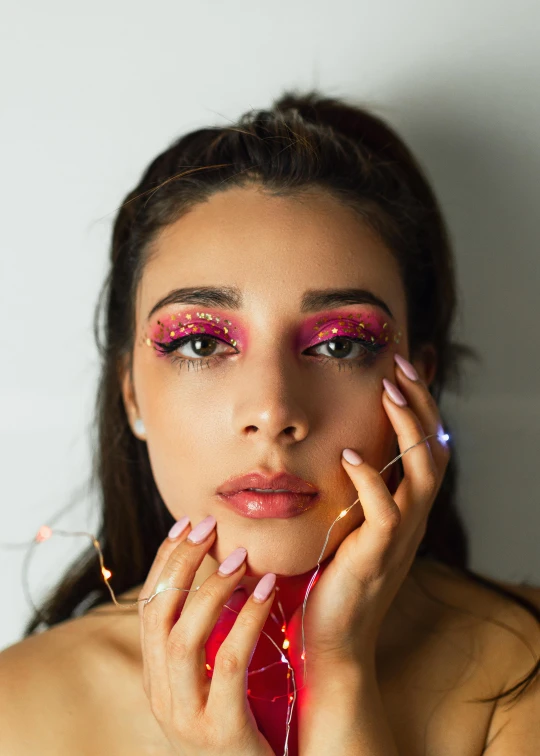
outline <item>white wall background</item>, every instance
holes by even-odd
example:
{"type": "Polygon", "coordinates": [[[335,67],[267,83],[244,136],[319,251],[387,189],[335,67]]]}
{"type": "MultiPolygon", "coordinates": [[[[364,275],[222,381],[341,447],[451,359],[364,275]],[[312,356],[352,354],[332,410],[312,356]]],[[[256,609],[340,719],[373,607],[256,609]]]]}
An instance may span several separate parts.
{"type": "MultiPolygon", "coordinates": [[[[470,370],[462,396],[448,396],[441,406],[453,423],[461,464],[459,504],[471,536],[472,568],[500,580],[540,582],[538,466],[540,406],[538,304],[540,287],[538,201],[540,193],[539,4],[534,0],[422,0],[254,2],[95,0],[90,4],[35,1],[2,5],[0,29],[2,212],[0,268],[1,364],[0,374],[1,544],[30,544],[39,527],[73,504],[54,525],[67,530],[92,530],[98,516],[87,496],[73,498],[89,477],[89,433],[97,376],[97,356],[92,337],[92,313],[105,270],[111,222],[117,206],[151,159],[181,133],[206,125],[222,125],[251,107],[265,107],[288,86],[317,87],[328,93],[361,99],[398,129],[426,168],[445,211],[456,248],[461,310],[456,336],[480,350],[484,364],[470,370]]],[[[33,549],[0,548],[1,648],[19,640],[30,609],[21,574],[27,558],[30,595],[36,603],[88,540],[58,536],[33,549]]]]}

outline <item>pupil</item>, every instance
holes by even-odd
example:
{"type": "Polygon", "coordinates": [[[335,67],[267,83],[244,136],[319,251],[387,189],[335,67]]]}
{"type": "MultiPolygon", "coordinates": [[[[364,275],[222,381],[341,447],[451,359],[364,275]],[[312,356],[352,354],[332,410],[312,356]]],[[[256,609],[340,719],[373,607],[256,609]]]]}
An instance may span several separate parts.
{"type": "Polygon", "coordinates": [[[334,356],[339,357],[347,356],[350,352],[352,348],[353,344],[349,341],[342,338],[338,338],[328,342],[327,347],[334,356]],[[336,344],[341,344],[344,349],[336,348],[332,345],[336,344]]]}
{"type": "Polygon", "coordinates": [[[196,351],[199,356],[210,356],[212,351],[215,346],[215,340],[210,337],[199,337],[192,344],[194,351],[196,351]],[[200,343],[207,344],[206,351],[209,351],[206,355],[204,345],[202,349],[204,354],[202,354],[198,351],[200,343]]]}

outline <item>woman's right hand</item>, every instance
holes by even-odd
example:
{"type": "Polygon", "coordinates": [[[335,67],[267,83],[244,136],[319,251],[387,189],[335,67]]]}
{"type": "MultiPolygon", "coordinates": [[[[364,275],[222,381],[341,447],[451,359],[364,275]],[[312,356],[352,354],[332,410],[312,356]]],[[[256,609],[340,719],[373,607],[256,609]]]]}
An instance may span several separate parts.
{"type": "MultiPolygon", "coordinates": [[[[212,531],[199,545],[186,539],[192,531],[189,525],[175,540],[166,539],[161,545],[138,598],[144,674],[144,689],[155,717],[178,756],[275,756],[271,747],[259,730],[247,699],[247,670],[260,634],[270,612],[275,591],[274,584],[265,602],[259,603],[250,596],[239,613],[232,628],[220,647],[215,659],[212,679],[207,678],[205,644],[223,609],[246,570],[245,561],[230,575],[212,574],[191,597],[188,607],[183,608],[188,595],[186,591],[168,590],[158,593],[167,588],[191,589],[197,569],[216,538],[214,518],[210,516],[203,521],[212,531]]],[[[267,583],[273,579],[265,576],[261,579],[267,583]]]]}

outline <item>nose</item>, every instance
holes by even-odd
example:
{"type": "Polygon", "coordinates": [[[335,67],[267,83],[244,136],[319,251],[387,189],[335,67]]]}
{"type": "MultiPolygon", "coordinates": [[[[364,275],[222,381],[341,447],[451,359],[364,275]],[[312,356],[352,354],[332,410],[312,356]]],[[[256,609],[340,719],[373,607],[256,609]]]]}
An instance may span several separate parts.
{"type": "Polygon", "coordinates": [[[285,366],[277,360],[270,365],[266,360],[264,365],[246,377],[246,381],[240,393],[235,409],[236,432],[247,437],[256,435],[270,442],[294,443],[302,440],[308,435],[309,427],[305,385],[299,370],[291,365],[285,366]]]}

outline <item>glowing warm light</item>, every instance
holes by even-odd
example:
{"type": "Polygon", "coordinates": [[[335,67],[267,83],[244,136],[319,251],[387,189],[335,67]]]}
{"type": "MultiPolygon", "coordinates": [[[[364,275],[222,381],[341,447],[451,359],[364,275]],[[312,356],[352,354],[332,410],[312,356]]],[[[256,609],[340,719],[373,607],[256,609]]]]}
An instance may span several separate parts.
{"type": "MultiPolygon", "coordinates": [[[[55,533],[62,535],[85,535],[90,537],[94,546],[98,553],[100,558],[100,564],[103,564],[103,555],[99,543],[93,534],[76,532],[75,533],[52,529],[46,525],[42,525],[39,529],[35,537],[35,542],[40,543],[48,539],[55,533]]],[[[112,576],[112,572],[102,566],[101,571],[112,597],[113,601],[117,607],[121,608],[123,605],[119,604],[113,590],[107,581],[112,576]]],[[[424,441],[436,435],[441,442],[448,442],[450,435],[441,431],[440,433],[427,435],[421,440],[424,441]]],[[[292,667],[284,654],[280,653],[282,662],[288,665],[287,675],[287,679],[291,678],[292,667]]],[[[342,519],[354,505],[359,502],[358,498],[351,507],[340,512],[336,520],[342,519]]],[[[297,691],[297,688],[293,678],[294,694],[287,694],[289,703],[293,702],[297,691]]],[[[279,648],[275,641],[263,630],[262,632],[271,642],[279,652],[279,648]]],[[[282,646],[283,649],[288,649],[290,645],[289,639],[285,637],[282,646]]],[[[320,575],[316,574],[310,585],[310,587],[318,582],[320,575]]],[[[290,717],[286,724],[286,738],[288,738],[290,726],[290,717]]],[[[281,627],[281,631],[286,634],[287,626],[285,621],[281,627]]],[[[181,589],[187,592],[193,592],[198,590],[200,586],[198,586],[193,589],[181,589]]],[[[324,548],[317,563],[317,568],[321,567],[320,562],[324,552],[324,548]]],[[[301,660],[305,661],[307,655],[303,649],[301,656],[301,660]]],[[[207,671],[212,671],[212,667],[207,663],[205,664],[207,671]]],[[[279,621],[273,613],[272,617],[279,627],[279,621]]],[[[266,667],[256,670],[252,673],[262,672],[268,667],[266,667]]],[[[278,602],[283,618],[284,614],[278,596],[278,602]]],[[[410,449],[406,449],[403,453],[399,455],[396,459],[401,457],[410,449]]],[[[224,605],[236,614],[239,614],[226,604],[224,605]]],[[[283,696],[277,696],[270,700],[272,702],[283,696]]],[[[251,695],[251,689],[247,688],[247,695],[251,695]]],[[[275,587],[276,592],[280,592],[280,586],[275,587]]],[[[302,613],[302,633],[303,627],[304,616],[302,613]]],[[[151,598],[138,600],[144,600],[146,604],[151,598]]],[[[284,756],[288,754],[287,745],[284,756]]],[[[167,588],[163,590],[173,590],[173,588],[167,588]]],[[[305,663],[304,665],[304,679],[305,677],[305,663]]],[[[309,590],[306,595],[306,599],[309,594],[309,590]]],[[[414,444],[411,449],[418,444],[414,444]]],[[[269,700],[267,699],[257,699],[260,700],[269,700]]]]}
{"type": "Polygon", "coordinates": [[[46,525],[42,525],[38,531],[35,537],[36,542],[40,543],[46,540],[51,537],[52,533],[52,529],[46,525]]]}

